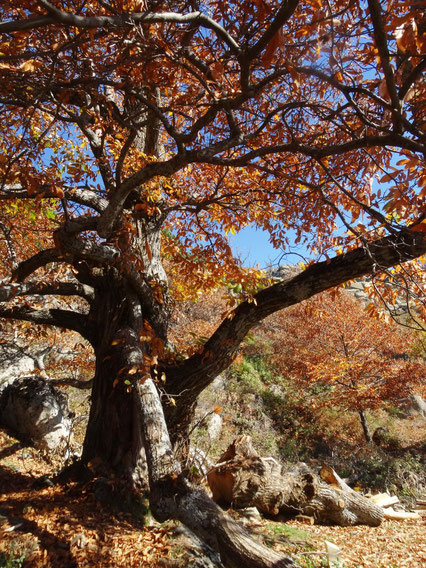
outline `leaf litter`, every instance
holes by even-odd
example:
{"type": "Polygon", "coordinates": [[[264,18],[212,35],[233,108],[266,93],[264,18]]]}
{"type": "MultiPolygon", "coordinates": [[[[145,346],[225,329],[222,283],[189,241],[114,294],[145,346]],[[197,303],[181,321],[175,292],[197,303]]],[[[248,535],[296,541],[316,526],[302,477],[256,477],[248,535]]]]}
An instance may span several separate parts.
{"type": "MultiPolygon", "coordinates": [[[[35,488],[34,481],[41,476],[53,475],[54,465],[46,463],[34,449],[25,448],[25,453],[13,438],[0,431],[0,525],[0,560],[10,560],[8,566],[43,568],[112,567],[158,567],[167,565],[167,558],[179,556],[173,552],[172,528],[170,524],[153,524],[146,526],[129,513],[112,513],[110,509],[99,502],[91,491],[85,491],[81,484],[74,483],[35,488]]],[[[386,520],[377,528],[363,526],[347,527],[308,525],[296,520],[280,523],[264,520],[255,527],[248,527],[271,547],[291,555],[306,567],[320,566],[325,552],[325,540],[340,547],[342,564],[346,568],[423,568],[426,564],[426,543],[425,518],[419,520],[399,522],[386,520]]]]}

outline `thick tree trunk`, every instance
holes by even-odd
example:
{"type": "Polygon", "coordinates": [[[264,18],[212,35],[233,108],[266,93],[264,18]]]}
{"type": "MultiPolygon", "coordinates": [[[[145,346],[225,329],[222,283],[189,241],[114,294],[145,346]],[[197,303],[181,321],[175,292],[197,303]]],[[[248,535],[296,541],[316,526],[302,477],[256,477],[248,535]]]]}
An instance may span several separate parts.
{"type": "Polygon", "coordinates": [[[135,481],[146,482],[146,469],[141,430],[137,415],[133,410],[132,387],[129,372],[142,364],[139,352],[139,336],[129,325],[129,301],[125,290],[120,287],[120,283],[111,275],[107,275],[99,294],[99,303],[97,311],[97,328],[99,332],[98,341],[95,347],[96,367],[91,396],[92,402],[83,450],[83,462],[97,468],[105,467],[127,475],[135,481]]]}
{"type": "Polygon", "coordinates": [[[144,356],[148,354],[152,343],[141,340],[139,332],[144,323],[142,303],[110,273],[97,288],[98,302],[96,324],[99,334],[95,349],[97,362],[92,394],[92,404],[83,452],[83,461],[102,472],[102,466],[141,481],[141,462],[146,466],[148,473],[151,511],[160,522],[172,518],[181,521],[218,552],[224,565],[230,568],[244,566],[248,568],[285,568],[298,566],[293,560],[278,554],[252,539],[242,528],[216,505],[202,489],[192,487],[185,479],[171,443],[158,389],[152,377],[146,371],[144,356]]]}
{"type": "Polygon", "coordinates": [[[96,337],[93,345],[96,358],[96,367],[92,391],[92,404],[83,449],[83,462],[99,466],[103,465],[117,472],[124,473],[139,485],[147,486],[147,475],[145,453],[143,445],[140,415],[134,408],[133,390],[138,381],[151,372],[152,362],[161,346],[166,343],[167,329],[167,278],[160,260],[161,237],[160,222],[155,217],[146,219],[142,213],[133,218],[134,233],[126,239],[117,231],[116,246],[126,251],[126,258],[133,259],[132,266],[127,259],[121,270],[131,275],[132,284],[120,277],[114,268],[102,272],[93,283],[95,290],[95,302],[89,317],[95,321],[96,337]]]}

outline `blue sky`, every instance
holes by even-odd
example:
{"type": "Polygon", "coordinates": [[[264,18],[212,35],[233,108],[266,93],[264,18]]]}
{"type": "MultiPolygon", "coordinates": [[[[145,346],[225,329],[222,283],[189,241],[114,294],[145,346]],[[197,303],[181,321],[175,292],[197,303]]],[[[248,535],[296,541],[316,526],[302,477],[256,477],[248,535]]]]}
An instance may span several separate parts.
{"type": "Polygon", "coordinates": [[[267,232],[251,227],[247,227],[235,235],[228,234],[230,244],[235,254],[239,256],[243,261],[244,265],[249,267],[259,265],[259,268],[266,268],[272,265],[291,264],[296,264],[304,259],[300,256],[307,252],[301,246],[292,248],[295,252],[286,251],[274,249],[269,240],[269,236],[267,232]]]}

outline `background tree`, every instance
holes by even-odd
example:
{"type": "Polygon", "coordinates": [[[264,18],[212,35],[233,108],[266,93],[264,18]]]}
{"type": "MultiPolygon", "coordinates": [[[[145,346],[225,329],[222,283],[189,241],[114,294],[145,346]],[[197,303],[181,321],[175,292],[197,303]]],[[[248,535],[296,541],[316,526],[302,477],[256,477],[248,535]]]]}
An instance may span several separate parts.
{"type": "MultiPolygon", "coordinates": [[[[365,3],[306,1],[169,2],[26,0],[18,3],[5,0],[0,28],[0,100],[3,130],[0,155],[1,199],[8,204],[55,199],[56,213],[47,242],[39,243],[36,254],[17,256],[11,279],[2,286],[1,317],[53,325],[77,331],[92,344],[96,358],[91,411],[83,453],[84,463],[102,463],[140,480],[140,465],[146,455],[153,513],[160,519],[178,517],[213,543],[225,559],[238,556],[245,566],[272,565],[277,559],[250,545],[235,527],[232,539],[219,511],[202,493],[193,492],[181,475],[181,469],[172,445],[185,439],[197,395],[230,363],[247,331],[264,317],[347,280],[412,260],[408,285],[425,252],[424,83],[421,76],[425,66],[420,4],[371,1],[365,3]],[[241,284],[241,302],[196,354],[182,359],[168,350],[167,331],[172,306],[164,259],[176,290],[185,295],[192,287],[203,292],[224,281],[241,284]],[[245,271],[231,253],[226,235],[252,223],[268,231],[275,247],[285,246],[291,228],[317,258],[326,254],[329,260],[314,263],[293,279],[256,291],[257,273],[245,271]],[[19,298],[44,298],[50,294],[64,299],[61,308],[22,303],[19,298]],[[66,305],[70,296],[81,298],[81,307],[66,305]]],[[[7,236],[10,252],[20,238],[13,229],[7,236]]]]}
{"type": "Polygon", "coordinates": [[[365,411],[380,408],[385,404],[396,403],[416,389],[421,389],[426,370],[424,360],[416,357],[414,351],[417,339],[413,332],[402,328],[395,323],[379,320],[364,309],[362,304],[347,292],[324,293],[284,312],[275,315],[264,332],[271,342],[272,360],[285,376],[290,376],[303,387],[319,386],[318,395],[313,404],[339,408],[345,411],[356,411],[359,415],[366,441],[371,443],[372,439],[365,411]]]}

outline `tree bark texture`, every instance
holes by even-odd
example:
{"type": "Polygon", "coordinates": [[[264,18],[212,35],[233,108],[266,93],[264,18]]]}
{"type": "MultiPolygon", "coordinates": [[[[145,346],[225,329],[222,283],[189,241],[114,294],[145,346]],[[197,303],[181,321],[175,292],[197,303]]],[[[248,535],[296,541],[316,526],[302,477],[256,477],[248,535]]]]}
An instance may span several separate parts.
{"type": "Polygon", "coordinates": [[[97,467],[104,465],[118,472],[125,473],[136,481],[144,483],[146,476],[143,445],[140,425],[133,410],[132,387],[132,376],[129,371],[141,366],[143,362],[137,332],[129,326],[130,319],[128,300],[124,293],[125,291],[112,275],[108,275],[102,285],[102,290],[96,312],[98,336],[95,346],[96,367],[91,396],[92,401],[83,449],[83,462],[97,467]]]}
{"type": "Polygon", "coordinates": [[[116,471],[124,472],[141,486],[147,486],[147,473],[140,412],[135,408],[133,392],[137,384],[153,371],[153,361],[159,344],[164,346],[167,335],[167,278],[160,260],[161,233],[157,219],[147,221],[142,214],[137,214],[133,220],[134,231],[130,239],[117,235],[115,244],[118,249],[126,249],[128,258],[134,258],[134,263],[123,266],[123,261],[118,258],[119,270],[114,267],[100,270],[97,276],[93,277],[95,270],[90,270],[88,276],[82,272],[83,278],[87,278],[94,291],[94,299],[88,319],[94,322],[95,336],[92,342],[96,358],[96,367],[92,391],[92,404],[83,449],[83,461],[87,463],[104,464],[116,471]],[[119,273],[124,271],[130,275],[130,281],[119,273]]]}
{"type": "Polygon", "coordinates": [[[359,414],[360,420],[362,427],[365,439],[367,443],[371,443],[372,441],[372,436],[368,423],[367,417],[364,411],[360,409],[359,414]]]}
{"type": "MultiPolygon", "coordinates": [[[[334,473],[322,476],[331,484],[322,483],[319,477],[309,471],[293,474],[283,474],[281,466],[272,458],[263,458],[250,453],[245,455],[246,441],[243,446],[238,439],[233,443],[237,448],[237,453],[229,459],[218,463],[208,476],[208,481],[215,501],[239,508],[254,506],[261,512],[272,515],[283,513],[290,516],[303,515],[311,516],[319,523],[347,526],[356,524],[379,525],[383,517],[383,509],[344,484],[334,473]]],[[[225,456],[233,454],[228,452],[225,456]]]]}

